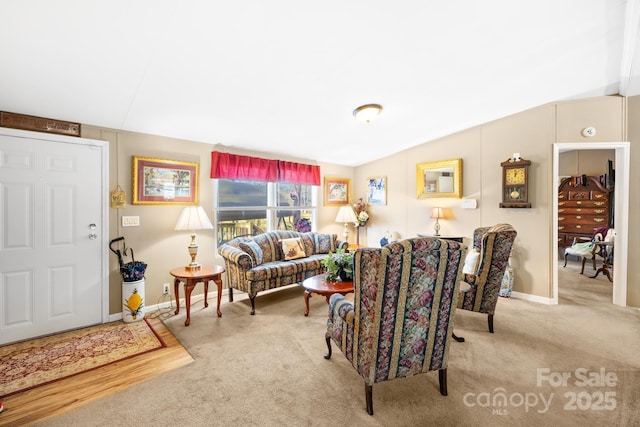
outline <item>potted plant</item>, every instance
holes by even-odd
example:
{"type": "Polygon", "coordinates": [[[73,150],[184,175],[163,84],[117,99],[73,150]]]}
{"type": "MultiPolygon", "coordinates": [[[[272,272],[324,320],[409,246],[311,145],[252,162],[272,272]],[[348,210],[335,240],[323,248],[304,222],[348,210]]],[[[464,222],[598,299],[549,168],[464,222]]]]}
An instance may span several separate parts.
{"type": "Polygon", "coordinates": [[[344,249],[338,249],[335,253],[329,252],[328,256],[322,260],[323,265],[327,268],[327,281],[331,281],[342,280],[342,281],[353,280],[353,256],[351,253],[347,253],[344,249]]]}

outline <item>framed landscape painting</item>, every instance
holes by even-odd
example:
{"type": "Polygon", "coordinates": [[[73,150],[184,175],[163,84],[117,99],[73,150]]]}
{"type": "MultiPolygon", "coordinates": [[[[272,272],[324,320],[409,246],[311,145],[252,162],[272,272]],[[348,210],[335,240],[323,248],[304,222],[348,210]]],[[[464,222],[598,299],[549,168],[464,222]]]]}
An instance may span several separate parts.
{"type": "Polygon", "coordinates": [[[146,205],[198,204],[198,180],[199,164],[197,163],[156,158],[133,156],[132,163],[132,181],[133,187],[132,204],[146,205]]]}
{"type": "Polygon", "coordinates": [[[369,177],[367,180],[367,201],[369,205],[387,205],[387,180],[386,176],[379,176],[377,177],[369,177]]]}
{"type": "Polygon", "coordinates": [[[350,179],[329,177],[324,177],[324,206],[341,206],[349,203],[350,198],[351,186],[350,179]]]}

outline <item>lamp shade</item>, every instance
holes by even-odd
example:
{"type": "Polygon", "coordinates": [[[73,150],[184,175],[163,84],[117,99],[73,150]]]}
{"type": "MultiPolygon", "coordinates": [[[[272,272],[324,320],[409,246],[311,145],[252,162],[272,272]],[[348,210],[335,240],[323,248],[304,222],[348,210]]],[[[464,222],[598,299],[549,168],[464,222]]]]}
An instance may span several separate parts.
{"type": "Polygon", "coordinates": [[[356,223],[357,219],[354,210],[351,205],[345,205],[340,208],[336,217],[335,221],[341,223],[347,223],[351,222],[356,223]]]}
{"type": "Polygon", "coordinates": [[[175,230],[190,230],[213,229],[213,226],[202,206],[189,206],[184,208],[175,226],[175,230]]]}
{"type": "Polygon", "coordinates": [[[353,112],[353,114],[358,120],[369,123],[376,119],[379,114],[380,114],[382,110],[382,106],[378,104],[367,104],[357,107],[353,112]]]}
{"type": "Polygon", "coordinates": [[[444,218],[443,211],[444,210],[440,207],[434,207],[432,210],[431,214],[431,218],[437,219],[444,218]]]}

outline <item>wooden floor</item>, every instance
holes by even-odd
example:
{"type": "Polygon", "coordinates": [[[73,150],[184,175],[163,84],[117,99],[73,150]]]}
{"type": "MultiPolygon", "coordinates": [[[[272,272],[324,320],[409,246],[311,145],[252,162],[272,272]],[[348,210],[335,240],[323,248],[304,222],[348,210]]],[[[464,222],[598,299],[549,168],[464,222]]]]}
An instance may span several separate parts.
{"type": "Polygon", "coordinates": [[[4,412],[0,413],[0,426],[12,426],[23,425],[72,410],[98,398],[116,393],[131,386],[192,362],[193,358],[166,328],[159,318],[148,318],[149,322],[164,341],[167,347],[137,356],[62,380],[8,397],[3,400],[4,412]]]}

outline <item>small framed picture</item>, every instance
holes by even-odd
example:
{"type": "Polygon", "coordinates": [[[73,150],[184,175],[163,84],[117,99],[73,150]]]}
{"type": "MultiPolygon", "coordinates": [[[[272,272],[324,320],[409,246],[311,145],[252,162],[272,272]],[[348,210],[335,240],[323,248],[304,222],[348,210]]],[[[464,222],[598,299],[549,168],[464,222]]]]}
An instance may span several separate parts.
{"type": "Polygon", "coordinates": [[[371,177],[367,178],[367,201],[369,205],[387,205],[387,180],[386,176],[378,176],[376,177],[371,177]]]}
{"type": "Polygon", "coordinates": [[[330,177],[324,177],[324,206],[340,206],[350,203],[351,183],[350,179],[330,177]]]}
{"type": "Polygon", "coordinates": [[[132,205],[161,205],[184,204],[198,204],[198,177],[199,163],[145,157],[133,156],[132,179],[133,186],[132,205]]]}

